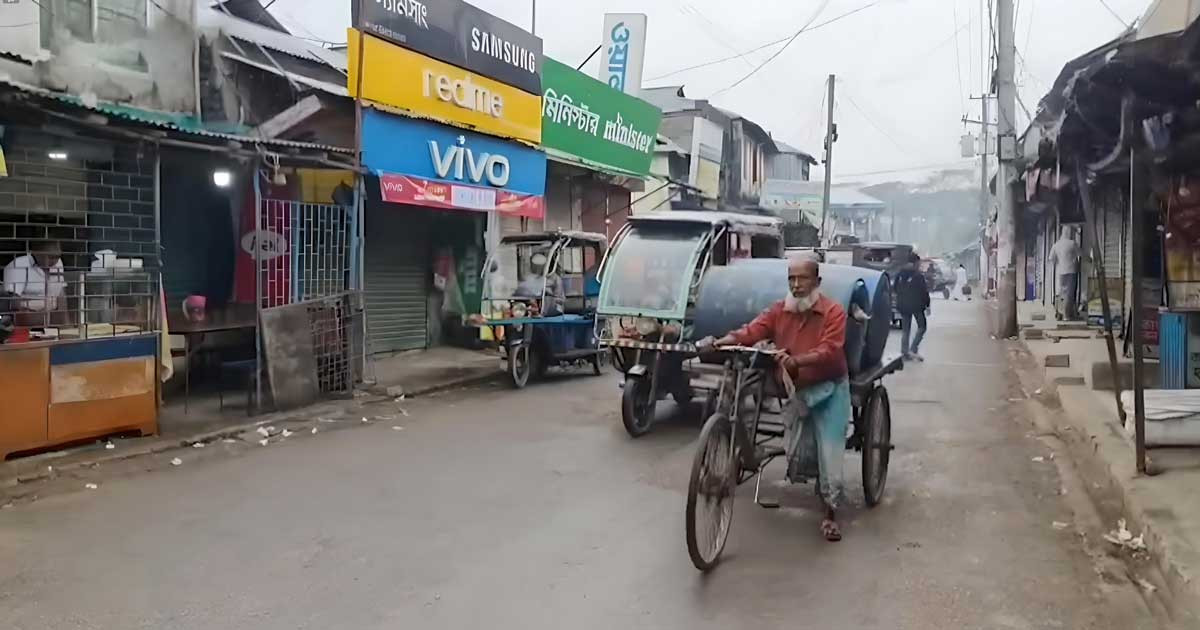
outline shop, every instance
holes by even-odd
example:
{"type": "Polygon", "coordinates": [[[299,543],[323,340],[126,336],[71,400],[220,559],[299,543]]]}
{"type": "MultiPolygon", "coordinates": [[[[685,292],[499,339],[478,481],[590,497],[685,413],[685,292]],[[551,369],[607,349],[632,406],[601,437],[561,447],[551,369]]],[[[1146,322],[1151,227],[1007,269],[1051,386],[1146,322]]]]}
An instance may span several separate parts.
{"type": "Polygon", "coordinates": [[[372,352],[381,353],[468,341],[475,331],[462,328],[463,316],[479,310],[481,267],[486,256],[485,236],[488,220],[542,223],[545,217],[546,155],[521,144],[444,125],[371,110],[364,111],[363,164],[374,175],[368,179],[364,264],[368,326],[372,352]]]}
{"type": "Polygon", "coordinates": [[[367,34],[352,29],[348,32],[349,92],[363,107],[360,147],[367,178],[365,202],[364,278],[370,352],[380,354],[447,344],[472,344],[479,338],[476,329],[464,327],[464,316],[480,311],[482,269],[490,244],[505,224],[523,227],[546,225],[546,155],[534,148],[542,141],[542,41],[536,37],[467,3],[456,0],[432,6],[417,24],[377,3],[365,3],[355,21],[367,34]]]}
{"type": "MultiPolygon", "coordinates": [[[[544,226],[524,226],[524,231],[543,229],[580,229],[612,237],[624,222],[631,204],[631,193],[644,191],[644,179],[648,177],[662,113],[653,105],[617,90],[562,63],[546,58],[543,64],[542,143],[550,163],[547,178],[547,208],[544,226]]],[[[509,220],[503,227],[504,234],[519,231],[521,227],[517,221],[509,220]]]]}
{"type": "Polygon", "coordinates": [[[4,422],[0,424],[0,456],[121,432],[156,433],[161,340],[161,325],[158,274],[158,150],[154,144],[103,136],[85,129],[64,125],[50,128],[12,109],[0,122],[0,265],[4,270],[0,298],[0,399],[5,400],[4,422]]]}

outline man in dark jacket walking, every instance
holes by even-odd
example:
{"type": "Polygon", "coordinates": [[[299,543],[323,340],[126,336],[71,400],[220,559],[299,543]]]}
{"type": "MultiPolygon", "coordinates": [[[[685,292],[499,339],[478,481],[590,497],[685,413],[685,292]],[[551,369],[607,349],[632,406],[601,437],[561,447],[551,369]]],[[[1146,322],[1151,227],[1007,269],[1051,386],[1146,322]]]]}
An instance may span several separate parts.
{"type": "Polygon", "coordinates": [[[918,271],[919,256],[913,252],[904,268],[898,273],[894,283],[896,304],[902,320],[902,331],[901,349],[905,360],[924,361],[918,353],[919,346],[926,332],[927,327],[926,312],[930,305],[930,298],[927,284],[924,275],[918,271]],[[915,337],[911,335],[912,323],[915,318],[918,328],[915,337]]]}

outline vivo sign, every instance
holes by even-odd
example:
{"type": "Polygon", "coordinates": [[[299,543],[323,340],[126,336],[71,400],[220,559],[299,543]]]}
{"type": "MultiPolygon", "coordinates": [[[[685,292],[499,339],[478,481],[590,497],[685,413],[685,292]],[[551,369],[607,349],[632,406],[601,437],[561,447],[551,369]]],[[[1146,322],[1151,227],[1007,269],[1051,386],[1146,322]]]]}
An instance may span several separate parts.
{"type": "Polygon", "coordinates": [[[466,137],[460,134],[455,145],[449,146],[442,150],[436,140],[429,140],[430,152],[435,172],[442,179],[452,179],[477,184],[486,182],[490,186],[501,188],[507,186],[510,176],[510,163],[507,157],[500,155],[494,155],[484,152],[477,155],[466,144],[466,137]]]}
{"type": "Polygon", "coordinates": [[[423,179],[502,189],[532,195],[545,195],[546,160],[545,154],[521,144],[429,122],[390,115],[367,109],[364,113],[363,130],[363,158],[365,166],[372,171],[408,175],[423,179]],[[407,150],[403,147],[424,147],[424,150],[407,150]]]}

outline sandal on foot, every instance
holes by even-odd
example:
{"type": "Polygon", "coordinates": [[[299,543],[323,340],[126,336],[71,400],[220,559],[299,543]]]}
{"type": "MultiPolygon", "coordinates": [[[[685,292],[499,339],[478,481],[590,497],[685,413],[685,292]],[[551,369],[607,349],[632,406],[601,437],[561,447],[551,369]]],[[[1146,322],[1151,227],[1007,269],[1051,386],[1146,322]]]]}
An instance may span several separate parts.
{"type": "Polygon", "coordinates": [[[842,540],[842,536],[838,524],[834,521],[826,519],[821,522],[821,533],[828,542],[836,542],[842,540]]]}

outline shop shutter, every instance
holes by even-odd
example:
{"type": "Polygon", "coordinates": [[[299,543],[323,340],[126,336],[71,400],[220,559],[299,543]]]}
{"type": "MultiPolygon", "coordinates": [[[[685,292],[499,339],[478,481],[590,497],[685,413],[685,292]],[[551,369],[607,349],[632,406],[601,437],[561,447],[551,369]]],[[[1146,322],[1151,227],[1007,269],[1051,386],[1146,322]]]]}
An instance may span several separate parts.
{"type": "Polygon", "coordinates": [[[367,209],[364,266],[366,309],[371,353],[383,353],[427,347],[428,286],[430,274],[429,225],[425,213],[431,211],[392,205],[367,209]]]}
{"type": "Polygon", "coordinates": [[[1107,197],[1105,207],[1104,217],[1103,252],[1106,278],[1119,278],[1123,277],[1122,254],[1124,203],[1123,195],[1118,191],[1112,191],[1107,197]]]}

